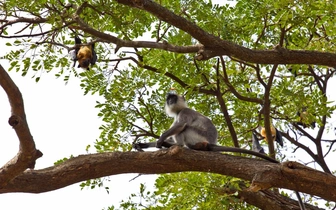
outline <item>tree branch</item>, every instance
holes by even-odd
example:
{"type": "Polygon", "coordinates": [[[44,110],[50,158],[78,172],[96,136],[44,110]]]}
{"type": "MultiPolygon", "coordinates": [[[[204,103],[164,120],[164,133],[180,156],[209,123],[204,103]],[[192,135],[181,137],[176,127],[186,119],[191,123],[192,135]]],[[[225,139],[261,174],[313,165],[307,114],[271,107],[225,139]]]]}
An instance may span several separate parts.
{"type": "Polygon", "coordinates": [[[9,119],[9,123],[15,131],[19,139],[20,143],[19,151],[15,157],[4,165],[0,170],[0,188],[3,188],[10,181],[18,175],[28,168],[34,168],[36,159],[42,156],[42,153],[38,150],[36,150],[34,141],[29,129],[26,119],[23,101],[21,93],[18,88],[9,76],[5,69],[0,65],[0,84],[5,91],[8,97],[11,108],[11,116],[9,119]]]}
{"type": "Polygon", "coordinates": [[[189,171],[199,171],[222,174],[252,181],[251,190],[256,191],[273,187],[289,189],[319,196],[327,200],[336,201],[336,177],[307,167],[295,162],[287,162],[280,164],[273,163],[262,160],[248,158],[222,154],[213,152],[195,151],[175,146],[167,150],[160,150],[156,152],[124,152],[102,153],[78,156],[55,166],[40,170],[29,170],[24,172],[11,181],[7,186],[0,189],[0,193],[17,192],[22,192],[39,193],[58,189],[85,180],[106,176],[127,173],[159,174],[166,173],[189,171]]]}
{"type": "Polygon", "coordinates": [[[196,39],[202,44],[204,45],[204,50],[200,56],[196,56],[198,60],[206,60],[213,57],[223,55],[231,56],[251,63],[268,64],[308,64],[332,66],[336,66],[336,53],[331,53],[314,51],[300,50],[288,50],[280,47],[270,50],[253,50],[240,46],[236,44],[219,38],[205,31],[192,22],[187,20],[186,19],[175,14],[159,4],[150,0],[116,0],[121,4],[147,11],[155,16],[159,19],[180,29],[186,32],[196,39]]]}

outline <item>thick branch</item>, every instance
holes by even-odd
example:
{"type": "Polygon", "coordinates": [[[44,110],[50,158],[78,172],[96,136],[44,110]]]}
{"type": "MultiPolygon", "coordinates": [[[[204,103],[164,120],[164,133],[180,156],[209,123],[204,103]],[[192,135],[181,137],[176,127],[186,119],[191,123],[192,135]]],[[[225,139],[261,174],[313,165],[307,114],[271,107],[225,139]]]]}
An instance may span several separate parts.
{"type": "Polygon", "coordinates": [[[112,35],[104,33],[94,29],[84,22],[80,17],[80,10],[73,16],[74,20],[80,25],[76,28],[83,30],[83,31],[101,39],[115,44],[117,45],[116,49],[118,49],[122,47],[141,48],[145,48],[162,49],[167,51],[183,53],[195,53],[199,51],[199,50],[203,48],[203,45],[197,44],[198,45],[184,46],[180,46],[172,45],[166,42],[161,43],[149,41],[133,41],[123,40],[116,37],[112,35]]]}
{"type": "Polygon", "coordinates": [[[220,38],[210,34],[199,27],[194,23],[185,19],[175,14],[159,4],[150,0],[118,0],[119,3],[144,10],[152,14],[161,20],[178,28],[186,32],[192,36],[205,46],[202,55],[197,57],[199,60],[203,60],[222,55],[231,56],[251,63],[268,64],[308,64],[332,66],[336,66],[336,53],[329,53],[314,51],[293,50],[289,50],[279,47],[273,50],[252,50],[238,45],[228,41],[222,40],[220,38]]]}
{"type": "Polygon", "coordinates": [[[5,187],[0,189],[0,193],[15,192],[24,192],[39,193],[57,189],[82,181],[105,176],[128,173],[156,174],[187,171],[199,171],[215,173],[237,177],[246,180],[253,181],[252,185],[252,189],[265,189],[271,187],[285,188],[319,196],[327,200],[336,201],[336,177],[304,166],[298,163],[292,162],[286,162],[282,164],[271,163],[263,160],[254,159],[228,155],[218,153],[197,151],[186,149],[175,146],[168,150],[162,150],[155,152],[125,152],[103,153],[87,155],[82,155],[71,159],[59,165],[40,170],[32,170],[26,171],[14,179],[5,187]]]}
{"type": "Polygon", "coordinates": [[[9,119],[9,123],[14,129],[18,137],[20,142],[20,146],[18,154],[11,160],[3,166],[0,170],[0,188],[4,187],[9,181],[28,168],[34,168],[35,162],[36,159],[42,156],[42,153],[35,148],[35,144],[27,123],[25,114],[23,101],[21,93],[18,88],[9,76],[5,69],[0,65],[0,84],[5,91],[8,97],[10,103],[12,115],[9,119]]]}

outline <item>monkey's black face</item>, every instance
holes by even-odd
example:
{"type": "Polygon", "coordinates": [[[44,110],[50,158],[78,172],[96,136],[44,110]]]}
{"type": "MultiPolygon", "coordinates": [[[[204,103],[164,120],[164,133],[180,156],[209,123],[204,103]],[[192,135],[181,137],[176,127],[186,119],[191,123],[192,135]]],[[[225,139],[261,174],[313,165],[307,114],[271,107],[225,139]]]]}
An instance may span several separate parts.
{"type": "Polygon", "coordinates": [[[84,68],[88,68],[88,67],[90,63],[90,59],[89,58],[81,61],[79,61],[81,67],[84,68]]]}
{"type": "Polygon", "coordinates": [[[172,105],[177,103],[178,99],[178,95],[177,95],[174,93],[168,93],[166,99],[167,106],[168,105],[172,105]]]}

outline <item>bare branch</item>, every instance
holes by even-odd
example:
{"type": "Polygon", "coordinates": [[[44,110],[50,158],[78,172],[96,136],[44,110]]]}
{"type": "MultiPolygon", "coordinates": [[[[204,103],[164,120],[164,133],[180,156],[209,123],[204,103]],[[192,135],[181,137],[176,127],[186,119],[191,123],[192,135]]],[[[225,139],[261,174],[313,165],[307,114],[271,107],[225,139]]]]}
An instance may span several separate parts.
{"type": "Polygon", "coordinates": [[[0,20],[0,22],[5,22],[5,24],[1,25],[0,29],[2,30],[4,28],[11,25],[18,23],[23,23],[36,24],[43,23],[47,21],[47,19],[43,18],[39,18],[37,17],[33,18],[19,17],[19,18],[12,20],[0,20]]]}
{"type": "Polygon", "coordinates": [[[295,162],[287,162],[280,164],[273,163],[266,161],[211,152],[196,151],[175,146],[167,150],[160,150],[156,152],[124,152],[102,153],[78,156],[58,165],[40,170],[30,170],[26,171],[14,179],[5,187],[0,189],[0,193],[17,192],[24,192],[39,193],[58,189],[85,180],[106,176],[127,173],[158,174],[175,172],[190,171],[202,171],[237,177],[246,180],[252,181],[252,189],[256,191],[273,187],[284,188],[316,195],[328,200],[336,201],[336,177],[307,167],[295,162]],[[203,164],[195,164],[195,162],[201,163],[203,164]]]}
{"type": "Polygon", "coordinates": [[[29,129],[26,118],[23,101],[21,93],[18,88],[9,76],[5,69],[0,65],[0,84],[5,91],[8,97],[11,108],[11,116],[9,119],[9,123],[15,131],[19,139],[20,143],[19,151],[15,157],[4,165],[0,170],[0,188],[5,186],[14,178],[28,168],[34,168],[36,159],[42,156],[42,153],[38,150],[36,150],[34,141],[29,129]]]}
{"type": "Polygon", "coordinates": [[[263,111],[264,119],[264,125],[266,133],[266,139],[268,139],[268,143],[269,153],[271,157],[275,158],[274,142],[272,140],[271,127],[272,125],[270,113],[270,109],[271,103],[270,98],[270,94],[275,73],[278,67],[278,65],[274,65],[271,71],[268,82],[265,89],[264,98],[264,104],[262,109],[264,112],[263,111]]]}
{"type": "Polygon", "coordinates": [[[229,78],[227,74],[227,72],[224,59],[222,58],[224,57],[220,57],[221,59],[222,66],[223,72],[223,80],[229,89],[231,93],[237,97],[239,99],[243,101],[246,101],[255,103],[259,104],[263,104],[263,100],[258,98],[248,97],[244,96],[237,91],[234,86],[230,83],[229,78]]]}

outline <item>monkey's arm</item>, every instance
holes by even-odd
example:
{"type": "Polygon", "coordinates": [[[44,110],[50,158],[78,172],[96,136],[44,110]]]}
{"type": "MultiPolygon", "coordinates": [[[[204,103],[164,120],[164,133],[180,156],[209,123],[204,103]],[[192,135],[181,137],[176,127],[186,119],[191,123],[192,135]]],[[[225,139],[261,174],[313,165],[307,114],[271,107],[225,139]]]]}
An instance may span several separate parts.
{"type": "Polygon", "coordinates": [[[187,125],[187,123],[182,122],[180,123],[174,123],[173,126],[162,134],[159,139],[156,143],[156,147],[159,148],[161,148],[162,147],[164,142],[168,137],[178,134],[184,130],[187,125]]]}
{"type": "MultiPolygon", "coordinates": [[[[76,47],[75,49],[74,56],[74,60],[73,58],[74,62],[73,67],[75,67],[76,63],[76,61],[79,59],[77,57],[80,47],[76,47]]],[[[75,37],[75,44],[81,44],[81,40],[76,34],[75,37]]]]}
{"type": "Polygon", "coordinates": [[[75,37],[75,44],[81,44],[81,40],[76,34],[75,37]]]}
{"type": "Polygon", "coordinates": [[[95,51],[94,50],[93,48],[92,50],[92,54],[91,65],[94,65],[95,64],[97,60],[97,56],[95,51]]]}

